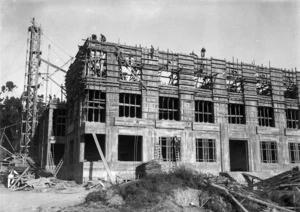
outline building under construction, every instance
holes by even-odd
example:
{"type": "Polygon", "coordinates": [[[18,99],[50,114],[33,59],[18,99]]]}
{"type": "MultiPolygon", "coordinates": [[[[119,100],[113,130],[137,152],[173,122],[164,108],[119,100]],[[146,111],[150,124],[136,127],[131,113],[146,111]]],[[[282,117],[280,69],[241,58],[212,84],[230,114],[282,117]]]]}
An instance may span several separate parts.
{"type": "Polygon", "coordinates": [[[52,112],[44,119],[48,128],[39,127],[39,133],[48,129],[45,142],[39,142],[41,165],[49,166],[50,155],[60,152],[55,160],[56,165],[64,153],[63,165],[59,173],[61,177],[81,182],[95,178],[106,178],[108,173],[110,178],[128,179],[136,177],[136,166],[154,159],[160,161],[163,166],[171,169],[175,166],[185,165],[199,171],[215,173],[235,171],[254,172],[278,172],[288,170],[300,162],[299,98],[300,73],[295,70],[291,71],[251,64],[233,62],[205,57],[205,49],[201,50],[201,55],[176,53],[156,49],[110,43],[94,35],[81,46],[66,75],[67,104],[61,109],[54,107],[52,112]],[[59,141],[59,136],[64,141],[59,141]]]}

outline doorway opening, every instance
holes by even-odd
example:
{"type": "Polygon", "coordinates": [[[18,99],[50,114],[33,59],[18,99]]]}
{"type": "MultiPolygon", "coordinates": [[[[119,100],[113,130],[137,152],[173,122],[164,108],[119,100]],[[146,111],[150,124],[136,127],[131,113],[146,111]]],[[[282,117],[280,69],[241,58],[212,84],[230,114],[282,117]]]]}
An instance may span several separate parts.
{"type": "Polygon", "coordinates": [[[249,171],[248,156],[248,148],[247,141],[245,140],[231,140],[229,141],[230,159],[230,171],[249,171]]]}

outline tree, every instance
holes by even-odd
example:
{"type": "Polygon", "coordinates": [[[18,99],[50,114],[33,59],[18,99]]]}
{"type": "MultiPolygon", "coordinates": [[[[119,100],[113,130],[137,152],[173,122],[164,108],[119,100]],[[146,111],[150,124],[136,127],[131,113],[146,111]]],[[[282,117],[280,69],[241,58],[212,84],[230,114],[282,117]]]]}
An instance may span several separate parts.
{"type": "MultiPolygon", "coordinates": [[[[12,152],[13,152],[17,149],[19,142],[21,132],[22,108],[22,103],[20,98],[12,96],[10,98],[8,94],[9,94],[17,87],[12,81],[8,81],[6,84],[1,87],[1,90],[0,95],[5,97],[0,98],[0,139],[2,139],[0,144],[8,150],[12,152]]],[[[4,149],[0,150],[2,152],[3,150],[4,149]]]]}

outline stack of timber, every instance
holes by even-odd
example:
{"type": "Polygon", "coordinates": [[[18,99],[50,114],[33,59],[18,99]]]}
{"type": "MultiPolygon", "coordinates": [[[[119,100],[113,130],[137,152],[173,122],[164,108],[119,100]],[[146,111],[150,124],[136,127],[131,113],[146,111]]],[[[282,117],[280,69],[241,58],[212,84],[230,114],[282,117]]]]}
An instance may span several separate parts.
{"type": "Polygon", "coordinates": [[[160,163],[155,160],[152,160],[146,163],[144,163],[140,165],[136,168],[136,172],[139,177],[143,177],[147,175],[156,174],[158,174],[162,172],[162,168],[160,163]]]}
{"type": "Polygon", "coordinates": [[[299,167],[296,167],[292,169],[292,170],[284,172],[280,174],[267,179],[261,181],[253,185],[256,186],[265,190],[276,190],[280,188],[281,187],[296,186],[300,186],[300,174],[299,167]]]}

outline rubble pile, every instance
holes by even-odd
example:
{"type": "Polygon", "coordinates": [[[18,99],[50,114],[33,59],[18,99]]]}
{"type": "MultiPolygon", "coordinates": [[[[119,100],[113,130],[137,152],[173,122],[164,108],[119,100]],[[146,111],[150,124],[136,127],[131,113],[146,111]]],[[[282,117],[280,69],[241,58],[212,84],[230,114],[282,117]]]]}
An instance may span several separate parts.
{"type": "Polygon", "coordinates": [[[158,174],[162,172],[162,167],[160,163],[155,160],[151,160],[150,162],[144,163],[140,165],[136,168],[136,173],[139,177],[143,177],[147,175],[154,174],[158,174]]]}

